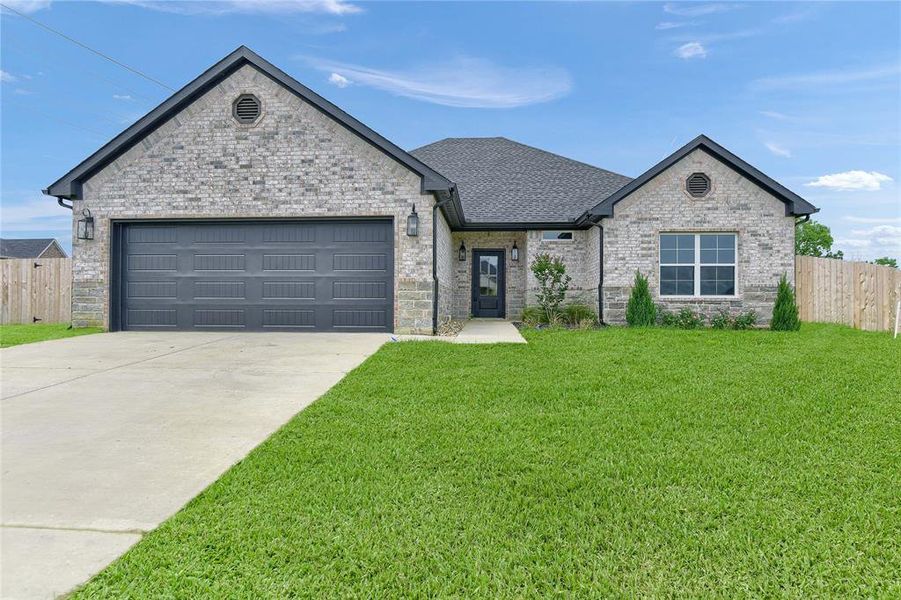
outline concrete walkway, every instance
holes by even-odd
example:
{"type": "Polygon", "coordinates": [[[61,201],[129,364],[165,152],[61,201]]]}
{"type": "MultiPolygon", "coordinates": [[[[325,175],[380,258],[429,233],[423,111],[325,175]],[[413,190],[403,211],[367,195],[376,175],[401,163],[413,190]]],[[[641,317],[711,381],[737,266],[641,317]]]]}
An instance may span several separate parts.
{"type": "Polygon", "coordinates": [[[465,323],[463,328],[454,340],[456,343],[471,344],[514,343],[527,343],[518,330],[511,322],[498,319],[471,319],[465,323]]]}
{"type": "Polygon", "coordinates": [[[184,332],[99,334],[14,347],[0,351],[0,399],[2,439],[2,532],[0,595],[5,598],[50,598],[66,593],[103,568],[215,480],[221,474],[390,339],[389,334],[283,333],[241,334],[184,332]]]}

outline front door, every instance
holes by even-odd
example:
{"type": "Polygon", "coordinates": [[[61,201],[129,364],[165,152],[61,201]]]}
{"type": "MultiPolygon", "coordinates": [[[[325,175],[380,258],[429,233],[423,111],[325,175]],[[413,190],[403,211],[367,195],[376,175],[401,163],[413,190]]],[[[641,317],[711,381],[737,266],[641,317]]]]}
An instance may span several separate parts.
{"type": "Polygon", "coordinates": [[[505,283],[504,252],[500,250],[473,250],[472,311],[474,317],[486,317],[501,318],[505,317],[505,283]]]}

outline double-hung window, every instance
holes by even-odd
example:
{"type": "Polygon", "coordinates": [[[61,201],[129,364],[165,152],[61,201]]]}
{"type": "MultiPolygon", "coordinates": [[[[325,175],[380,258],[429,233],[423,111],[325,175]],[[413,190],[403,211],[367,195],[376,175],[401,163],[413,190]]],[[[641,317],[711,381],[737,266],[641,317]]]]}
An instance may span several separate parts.
{"type": "Polygon", "coordinates": [[[660,296],[736,296],[736,235],[732,233],[705,233],[701,234],[681,233],[660,234],[660,296]]]}

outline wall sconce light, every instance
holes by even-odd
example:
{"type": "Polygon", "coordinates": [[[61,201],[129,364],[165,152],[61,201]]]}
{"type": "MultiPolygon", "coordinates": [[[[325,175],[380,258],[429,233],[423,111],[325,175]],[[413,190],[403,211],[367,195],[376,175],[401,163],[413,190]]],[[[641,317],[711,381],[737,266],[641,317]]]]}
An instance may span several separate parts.
{"type": "Polygon", "coordinates": [[[467,252],[465,245],[463,241],[462,240],[458,251],[458,260],[461,262],[466,262],[467,252]]]}
{"type": "Polygon", "coordinates": [[[90,240],[94,239],[94,220],[89,209],[85,208],[82,212],[83,218],[78,220],[77,225],[77,238],[83,240],[90,240]]]}
{"type": "Polygon", "coordinates": [[[514,261],[515,262],[519,260],[519,250],[517,246],[516,242],[514,242],[511,251],[511,255],[512,261],[514,261]]]}
{"type": "Polygon", "coordinates": [[[412,208],[412,212],[408,215],[407,220],[407,226],[406,231],[408,236],[414,237],[418,236],[419,224],[419,218],[415,208],[415,203],[412,208]]]}

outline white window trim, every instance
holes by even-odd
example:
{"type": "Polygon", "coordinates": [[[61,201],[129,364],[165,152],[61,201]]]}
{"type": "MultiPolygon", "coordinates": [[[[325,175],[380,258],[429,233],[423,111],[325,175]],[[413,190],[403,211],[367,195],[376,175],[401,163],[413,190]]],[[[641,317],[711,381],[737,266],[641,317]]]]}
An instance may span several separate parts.
{"type": "Polygon", "coordinates": [[[574,230],[541,230],[541,242],[553,242],[570,243],[574,242],[576,237],[574,230]],[[570,239],[545,239],[545,233],[553,233],[555,234],[568,233],[572,234],[570,239]]]}
{"type": "Polygon", "coordinates": [[[687,300],[734,300],[740,298],[739,291],[739,277],[738,266],[739,238],[738,233],[734,231],[660,231],[658,235],[658,268],[657,272],[658,284],[657,294],[660,299],[687,300]],[[734,270],[734,295],[700,295],[700,270],[701,266],[732,266],[734,270]],[[694,293],[690,295],[663,295],[660,291],[660,280],[661,268],[667,266],[694,266],[694,293]],[[700,240],[702,235],[732,235],[735,240],[734,263],[701,263],[700,240]],[[690,264],[682,263],[663,263],[660,259],[662,252],[660,238],[664,235],[694,235],[694,263],[690,264]]]}

